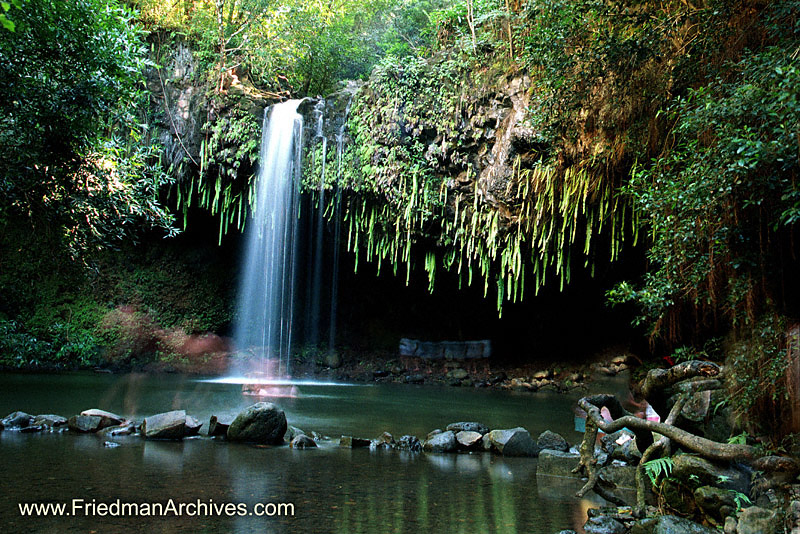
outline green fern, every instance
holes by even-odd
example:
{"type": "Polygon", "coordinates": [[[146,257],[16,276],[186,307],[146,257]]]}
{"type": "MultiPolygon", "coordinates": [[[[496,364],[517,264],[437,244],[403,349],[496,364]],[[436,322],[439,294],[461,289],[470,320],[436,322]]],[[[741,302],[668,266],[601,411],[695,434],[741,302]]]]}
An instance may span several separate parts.
{"type": "Polygon", "coordinates": [[[669,456],[664,458],[660,458],[646,462],[644,465],[645,472],[650,479],[652,484],[655,485],[657,481],[662,475],[668,477],[671,473],[674,463],[673,459],[669,456]]]}

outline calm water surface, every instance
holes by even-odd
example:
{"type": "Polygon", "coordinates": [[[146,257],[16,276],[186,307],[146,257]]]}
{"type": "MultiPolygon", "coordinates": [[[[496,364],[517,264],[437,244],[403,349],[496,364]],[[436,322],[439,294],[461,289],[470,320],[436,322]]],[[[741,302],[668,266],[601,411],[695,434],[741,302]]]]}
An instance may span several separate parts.
{"type": "MultiPolygon", "coordinates": [[[[395,451],[343,450],[335,446],[341,434],[371,438],[384,431],[421,436],[455,421],[478,420],[493,428],[526,427],[534,437],[547,428],[560,433],[575,444],[581,437],[573,429],[572,407],[578,395],[516,393],[484,390],[396,385],[356,385],[352,386],[299,386],[297,397],[271,399],[285,410],[289,423],[308,432],[313,430],[337,438],[313,450],[294,450],[287,447],[259,447],[200,438],[174,442],[145,441],[135,436],[114,438],[121,446],[108,449],[97,436],[65,433],[27,434],[0,432],[0,530],[4,532],[90,532],[393,533],[512,533],[551,534],[565,528],[579,528],[591,503],[572,497],[581,482],[536,476],[536,459],[504,458],[486,454],[415,454],[395,451]],[[247,514],[259,503],[293,503],[293,517],[221,516],[137,517],[85,516],[22,518],[18,503],[35,502],[71,503],[73,499],[102,503],[125,502],[230,503],[247,505],[247,514]]],[[[210,415],[233,415],[258,399],[241,395],[240,385],[204,383],[192,378],[173,376],[75,374],[55,375],[30,375],[0,374],[0,415],[19,409],[32,414],[53,413],[69,416],[94,406],[136,419],[162,411],[183,408],[206,424],[210,415]]],[[[591,389],[613,392],[623,387],[622,381],[594,385],[591,389]]]]}

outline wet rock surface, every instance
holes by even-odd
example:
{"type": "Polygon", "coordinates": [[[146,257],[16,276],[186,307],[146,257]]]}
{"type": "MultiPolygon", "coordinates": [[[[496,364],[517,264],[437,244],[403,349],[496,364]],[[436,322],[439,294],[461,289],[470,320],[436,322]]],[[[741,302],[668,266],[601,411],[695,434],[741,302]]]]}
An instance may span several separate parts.
{"type": "Polygon", "coordinates": [[[423,445],[423,450],[427,452],[438,452],[436,453],[453,452],[458,448],[458,444],[455,433],[449,430],[434,435],[425,441],[423,445]]]}
{"type": "Polygon", "coordinates": [[[493,430],[483,437],[485,449],[488,441],[490,450],[493,450],[505,456],[528,456],[533,457],[538,456],[539,450],[537,444],[531,437],[527,430],[521,427],[511,429],[493,430]]]}
{"type": "Polygon", "coordinates": [[[249,407],[236,416],[227,431],[228,440],[250,442],[273,445],[281,444],[288,425],[283,411],[274,404],[265,402],[259,402],[249,407]]]}
{"type": "Polygon", "coordinates": [[[143,422],[141,428],[141,432],[144,437],[148,439],[165,440],[181,440],[186,434],[186,412],[183,410],[176,410],[146,417],[143,422]]]}

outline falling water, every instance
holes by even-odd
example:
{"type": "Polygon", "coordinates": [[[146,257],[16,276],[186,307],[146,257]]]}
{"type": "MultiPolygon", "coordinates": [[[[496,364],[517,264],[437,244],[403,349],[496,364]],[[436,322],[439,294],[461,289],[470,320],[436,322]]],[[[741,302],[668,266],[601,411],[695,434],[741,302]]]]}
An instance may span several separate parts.
{"type": "Polygon", "coordinates": [[[289,352],[291,346],[297,248],[301,144],[302,134],[302,117],[297,112],[299,99],[273,105],[265,116],[260,154],[260,167],[257,179],[255,201],[251,219],[248,223],[246,253],[238,305],[239,316],[235,332],[235,341],[239,350],[251,353],[258,364],[256,369],[238,370],[245,371],[259,370],[273,377],[289,376],[289,352]]]}

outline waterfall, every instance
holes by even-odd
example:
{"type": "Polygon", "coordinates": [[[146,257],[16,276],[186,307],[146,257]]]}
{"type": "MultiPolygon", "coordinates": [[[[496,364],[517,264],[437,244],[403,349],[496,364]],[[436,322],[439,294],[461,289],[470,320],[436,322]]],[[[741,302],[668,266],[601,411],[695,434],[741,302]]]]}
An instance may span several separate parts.
{"type": "Polygon", "coordinates": [[[238,300],[238,314],[234,337],[238,349],[255,357],[250,360],[257,362],[257,367],[239,371],[261,371],[272,377],[288,377],[291,344],[298,238],[299,193],[301,177],[301,163],[302,117],[297,111],[301,100],[291,100],[272,106],[265,114],[260,153],[260,165],[255,187],[255,197],[251,216],[246,228],[246,252],[238,300]]]}

